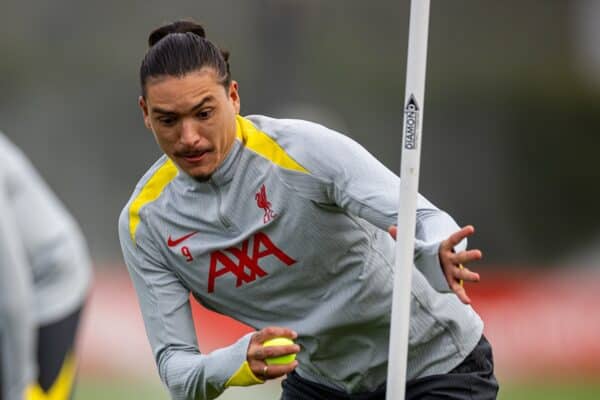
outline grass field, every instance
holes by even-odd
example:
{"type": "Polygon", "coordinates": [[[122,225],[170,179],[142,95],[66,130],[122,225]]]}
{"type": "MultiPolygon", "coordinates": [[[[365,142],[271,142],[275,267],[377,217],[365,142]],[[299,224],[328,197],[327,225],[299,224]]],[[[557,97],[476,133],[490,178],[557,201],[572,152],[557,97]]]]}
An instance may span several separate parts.
{"type": "MultiPolygon", "coordinates": [[[[566,399],[589,400],[595,400],[600,399],[600,382],[584,381],[580,382],[569,382],[559,383],[551,382],[511,383],[503,385],[499,396],[499,400],[562,400],[566,399]]],[[[155,382],[120,382],[111,380],[92,379],[88,378],[80,380],[74,400],[103,400],[107,399],[116,400],[169,400],[168,396],[165,390],[155,382]]],[[[218,400],[278,400],[280,391],[278,382],[272,382],[268,384],[240,389],[232,389],[225,392],[218,400]]]]}
{"type": "MultiPolygon", "coordinates": [[[[165,389],[157,382],[137,382],[94,379],[82,379],[79,383],[75,393],[74,400],[144,400],[169,400],[169,397],[165,389]]],[[[263,400],[278,399],[280,392],[280,383],[277,381],[273,381],[266,384],[254,386],[246,388],[236,388],[228,389],[224,394],[219,397],[219,400],[263,400]]]]}

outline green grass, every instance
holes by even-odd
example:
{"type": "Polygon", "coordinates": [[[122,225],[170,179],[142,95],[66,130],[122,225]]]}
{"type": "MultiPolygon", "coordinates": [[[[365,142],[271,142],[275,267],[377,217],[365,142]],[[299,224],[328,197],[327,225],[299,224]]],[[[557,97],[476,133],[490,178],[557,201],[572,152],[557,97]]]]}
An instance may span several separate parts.
{"type": "Polygon", "coordinates": [[[81,379],[78,383],[75,390],[74,400],[102,400],[106,399],[119,400],[131,399],[132,400],[138,399],[151,400],[165,400],[169,398],[163,388],[158,383],[146,383],[137,381],[133,382],[118,381],[105,379],[87,379],[81,379]]]}
{"type": "MultiPolygon", "coordinates": [[[[541,382],[514,383],[503,384],[498,399],[503,400],[563,400],[567,399],[588,400],[595,400],[600,399],[600,382],[583,381],[579,382],[541,382]]],[[[158,383],[154,381],[145,382],[135,381],[128,382],[103,379],[84,378],[80,381],[76,390],[74,400],[169,400],[166,390],[158,383]]],[[[247,388],[235,388],[227,390],[218,400],[279,400],[280,384],[277,380],[264,385],[260,385],[247,388]]]]}
{"type": "MultiPolygon", "coordinates": [[[[169,400],[168,394],[165,388],[157,381],[123,381],[93,378],[82,378],[78,384],[75,393],[74,400],[169,400]]],[[[271,381],[263,385],[258,385],[246,388],[232,388],[227,390],[224,394],[219,397],[219,400],[275,400],[279,399],[280,393],[280,381],[271,381]]]]}
{"type": "Polygon", "coordinates": [[[503,400],[568,400],[572,399],[581,400],[595,400],[600,399],[600,382],[584,381],[578,382],[574,381],[556,382],[548,381],[550,382],[543,382],[539,381],[533,382],[511,383],[502,386],[498,399],[503,400]]]}

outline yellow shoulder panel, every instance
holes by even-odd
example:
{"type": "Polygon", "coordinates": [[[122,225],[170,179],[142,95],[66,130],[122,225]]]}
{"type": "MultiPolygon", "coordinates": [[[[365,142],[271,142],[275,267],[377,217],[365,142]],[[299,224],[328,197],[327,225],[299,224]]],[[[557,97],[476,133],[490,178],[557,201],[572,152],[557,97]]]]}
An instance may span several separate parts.
{"type": "Polygon", "coordinates": [[[248,120],[238,115],[237,118],[237,129],[236,133],[238,138],[244,143],[246,147],[262,156],[283,168],[305,173],[310,172],[297,162],[275,141],[265,133],[259,130],[248,120]]]}
{"type": "Polygon", "coordinates": [[[178,170],[174,163],[169,158],[160,168],[159,167],[156,171],[140,191],[131,204],[129,211],[129,227],[132,240],[135,244],[135,233],[140,220],[139,214],[142,207],[158,198],[168,183],[173,180],[178,173],[178,170]]]}

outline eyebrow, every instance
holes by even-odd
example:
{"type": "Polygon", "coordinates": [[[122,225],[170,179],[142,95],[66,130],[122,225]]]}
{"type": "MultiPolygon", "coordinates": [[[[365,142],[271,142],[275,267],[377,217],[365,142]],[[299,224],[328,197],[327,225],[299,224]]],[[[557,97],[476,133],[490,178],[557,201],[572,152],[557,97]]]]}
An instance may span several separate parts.
{"type": "MultiPolygon", "coordinates": [[[[190,113],[200,108],[210,101],[214,100],[214,98],[211,94],[203,99],[189,110],[190,113]]],[[[159,107],[154,106],[150,109],[154,113],[158,113],[168,115],[177,115],[178,113],[170,110],[166,110],[159,107]]]]}

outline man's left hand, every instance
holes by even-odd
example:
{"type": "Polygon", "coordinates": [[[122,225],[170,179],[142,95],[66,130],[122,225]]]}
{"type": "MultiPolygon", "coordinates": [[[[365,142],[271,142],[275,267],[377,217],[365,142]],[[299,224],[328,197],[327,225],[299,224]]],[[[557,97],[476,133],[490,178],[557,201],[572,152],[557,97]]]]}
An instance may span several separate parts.
{"type": "MultiPolygon", "coordinates": [[[[440,264],[449,286],[464,304],[470,304],[471,302],[463,285],[463,281],[472,282],[479,282],[480,278],[478,274],[467,269],[464,265],[470,262],[482,259],[482,252],[478,249],[461,251],[455,254],[454,248],[464,239],[476,232],[473,226],[469,225],[452,234],[445,240],[441,242],[439,249],[439,256],[440,264]]],[[[393,238],[396,239],[397,231],[397,226],[392,226],[387,230],[393,238]]]]}

